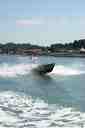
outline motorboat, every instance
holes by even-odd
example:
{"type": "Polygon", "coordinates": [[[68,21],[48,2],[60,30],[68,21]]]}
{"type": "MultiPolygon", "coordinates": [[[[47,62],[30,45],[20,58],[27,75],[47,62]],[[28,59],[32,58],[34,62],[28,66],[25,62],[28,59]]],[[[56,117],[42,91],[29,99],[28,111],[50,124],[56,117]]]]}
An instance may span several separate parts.
{"type": "Polygon", "coordinates": [[[34,72],[39,74],[42,75],[52,72],[53,69],[55,65],[55,63],[50,63],[52,64],[44,64],[37,66],[39,67],[34,68],[34,72]]]}

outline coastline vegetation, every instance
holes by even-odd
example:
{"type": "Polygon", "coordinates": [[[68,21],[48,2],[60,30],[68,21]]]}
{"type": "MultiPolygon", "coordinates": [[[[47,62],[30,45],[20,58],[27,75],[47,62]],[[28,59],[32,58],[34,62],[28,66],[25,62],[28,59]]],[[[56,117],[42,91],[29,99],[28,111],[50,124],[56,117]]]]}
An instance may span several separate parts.
{"type": "Polygon", "coordinates": [[[34,45],[30,43],[25,43],[21,44],[19,43],[9,42],[5,44],[0,43],[0,54],[13,54],[28,55],[36,54],[39,55],[46,55],[61,56],[81,56],[79,57],[84,56],[85,58],[85,39],[79,39],[81,40],[76,40],[72,42],[68,43],[63,43],[65,44],[60,43],[56,43],[52,44],[49,46],[44,46],[34,45]]]}

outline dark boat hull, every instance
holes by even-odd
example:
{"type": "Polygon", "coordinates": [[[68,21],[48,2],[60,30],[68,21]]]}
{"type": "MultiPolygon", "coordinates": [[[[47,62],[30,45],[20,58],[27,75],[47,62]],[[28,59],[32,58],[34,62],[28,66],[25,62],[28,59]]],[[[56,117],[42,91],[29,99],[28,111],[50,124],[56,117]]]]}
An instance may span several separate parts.
{"type": "Polygon", "coordinates": [[[41,75],[42,75],[52,72],[53,69],[55,65],[56,64],[52,63],[50,64],[46,64],[40,65],[36,68],[34,70],[35,72],[41,75]]]}

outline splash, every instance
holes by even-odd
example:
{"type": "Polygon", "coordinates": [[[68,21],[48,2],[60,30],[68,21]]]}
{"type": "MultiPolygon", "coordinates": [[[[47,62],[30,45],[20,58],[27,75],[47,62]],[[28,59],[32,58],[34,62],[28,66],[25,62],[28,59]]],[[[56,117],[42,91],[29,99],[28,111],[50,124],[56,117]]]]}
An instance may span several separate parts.
{"type": "Polygon", "coordinates": [[[77,69],[72,67],[71,65],[71,67],[67,67],[63,65],[57,65],[59,66],[55,66],[53,70],[52,74],[59,75],[63,75],[67,76],[71,75],[69,76],[74,75],[76,75],[85,74],[85,71],[83,71],[78,68],[77,69]]]}
{"type": "MultiPolygon", "coordinates": [[[[31,74],[32,69],[38,66],[38,64],[27,64],[23,63],[12,65],[6,64],[8,63],[4,63],[0,65],[0,77],[16,77],[29,74],[30,72],[31,74]]],[[[49,74],[49,75],[53,74],[55,75],[59,75],[70,76],[68,75],[72,76],[70,75],[76,75],[85,74],[85,71],[78,68],[76,69],[75,65],[74,67],[70,66],[72,67],[67,67],[63,65],[55,65],[55,66],[52,72],[50,73],[49,74]]]]}
{"type": "Polygon", "coordinates": [[[83,112],[78,111],[73,108],[60,107],[56,105],[49,104],[40,99],[33,99],[32,97],[22,94],[20,94],[8,91],[9,92],[1,92],[0,95],[0,127],[3,128],[11,127],[12,128],[28,128],[26,127],[33,128],[62,128],[84,128],[85,126],[85,113],[83,112]]]}
{"type": "Polygon", "coordinates": [[[5,63],[4,64],[0,65],[0,76],[3,77],[16,77],[20,75],[24,75],[30,73],[31,69],[37,65],[29,64],[25,64],[23,63],[21,64],[9,65],[5,63]]]}

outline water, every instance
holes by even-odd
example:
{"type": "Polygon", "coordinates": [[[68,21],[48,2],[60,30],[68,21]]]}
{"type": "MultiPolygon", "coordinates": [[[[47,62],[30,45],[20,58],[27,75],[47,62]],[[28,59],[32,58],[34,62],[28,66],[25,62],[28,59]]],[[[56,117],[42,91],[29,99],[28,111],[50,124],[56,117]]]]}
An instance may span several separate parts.
{"type": "Polygon", "coordinates": [[[34,60],[29,56],[28,57],[14,56],[0,55],[0,128],[53,128],[85,128],[85,59],[83,58],[66,58],[44,57],[46,56],[39,57],[34,60]],[[38,64],[48,63],[52,63],[50,62],[55,62],[56,64],[54,70],[46,76],[43,77],[33,73],[32,70],[33,68],[38,66],[38,64]]]}

